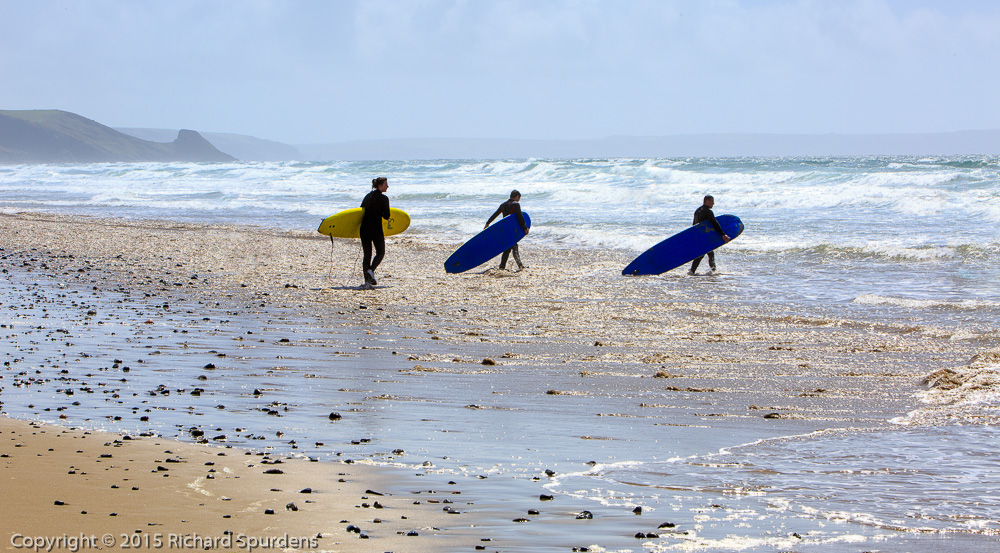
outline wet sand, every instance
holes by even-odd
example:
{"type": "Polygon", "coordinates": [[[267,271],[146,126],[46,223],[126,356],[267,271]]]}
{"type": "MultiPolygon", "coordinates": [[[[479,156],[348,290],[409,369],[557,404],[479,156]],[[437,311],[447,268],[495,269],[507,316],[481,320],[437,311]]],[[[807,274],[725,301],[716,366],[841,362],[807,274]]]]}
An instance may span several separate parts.
{"type": "MultiPolygon", "coordinates": [[[[119,386],[114,395],[149,395],[158,391],[116,363],[103,374],[76,374],[65,354],[113,357],[114,340],[147,345],[143,370],[181,361],[191,381],[148,415],[137,402],[85,403],[101,417],[83,419],[97,427],[117,416],[136,425],[187,408],[200,371],[211,383],[217,379],[204,358],[210,351],[231,361],[253,340],[262,381],[300,370],[302,378],[324,377],[316,367],[343,357],[361,363],[368,357],[393,368],[402,390],[448,388],[448,405],[437,399],[411,409],[440,413],[435,433],[452,423],[494,411],[525,409],[525,400],[551,416],[600,417],[601,427],[567,437],[546,426],[533,437],[601,446],[578,455],[624,448],[657,427],[721,428],[751,438],[793,434],[837,426],[878,427],[921,406],[915,394],[925,390],[924,376],[943,368],[970,369],[996,348],[990,339],[957,339],[958,330],[817,317],[784,306],[732,305],[725,290],[739,279],[674,277],[633,279],[618,276],[628,253],[548,249],[528,243],[521,251],[529,269],[518,273],[483,267],[462,275],[446,275],[440,265],[456,245],[407,236],[389,238],[377,290],[360,290],[360,254],[355,241],[332,242],[313,233],[188,225],[166,222],[85,219],[42,214],[0,215],[0,259],[9,281],[3,307],[12,311],[3,330],[10,345],[0,386],[55,391],[34,405],[0,395],[6,415],[52,421],[74,407],[55,382],[66,373],[78,387],[119,386]],[[108,343],[77,343],[46,310],[78,325],[103,326],[108,343]],[[63,341],[30,369],[22,363],[45,343],[63,341]],[[317,317],[334,336],[308,330],[317,317]]],[[[38,535],[68,532],[51,520],[58,499],[88,521],[65,521],[72,531],[133,533],[148,523],[183,532],[188,524],[213,536],[232,531],[323,534],[320,549],[358,551],[343,519],[372,535],[372,550],[406,551],[528,547],[548,523],[570,527],[586,504],[571,503],[528,517],[537,524],[516,540],[511,535],[539,505],[537,493],[473,477],[463,482],[463,518],[428,502],[405,508],[407,519],[388,517],[373,529],[371,512],[359,506],[368,488],[398,495],[417,490],[394,471],[337,463],[282,460],[283,475],[260,475],[259,454],[218,456],[218,450],[148,436],[123,441],[6,420],[3,436],[26,443],[9,457],[5,476],[28,473],[21,448],[52,459],[33,465],[45,494],[25,494],[39,515],[3,517],[9,534],[30,523],[38,535]],[[145,511],[101,503],[108,494],[130,489],[122,473],[132,467],[156,481],[185,482],[185,486],[141,484],[138,491],[155,490],[154,508],[145,511]],[[73,470],[106,474],[95,486],[55,498],[53,484],[73,470]],[[225,465],[240,479],[207,479],[206,457],[242,461],[225,465]],[[167,449],[188,460],[183,478],[169,465],[166,478],[149,465],[167,458],[167,449]],[[299,488],[328,489],[322,511],[296,499],[299,488]],[[116,473],[108,464],[127,450],[133,462],[116,473]],[[303,478],[270,492],[270,478],[303,478]],[[397,546],[389,541],[411,529],[420,533],[397,546]],[[127,524],[89,526],[93,515],[127,524]],[[429,505],[445,515],[443,523],[418,509],[429,505]],[[48,445],[57,440],[89,443],[87,448],[48,445]],[[341,471],[355,487],[330,486],[341,471]],[[193,483],[230,502],[206,500],[193,483]],[[257,514],[266,503],[276,515],[257,514]],[[239,514],[246,527],[232,525],[239,514]]],[[[203,431],[206,441],[217,426],[240,448],[258,439],[234,428],[248,411],[274,411],[276,426],[299,441],[302,455],[331,454],[329,448],[304,446],[325,437],[295,433],[295,410],[315,418],[330,411],[290,393],[264,404],[280,385],[227,395],[248,404],[230,420],[221,410],[203,431]]],[[[657,524],[620,507],[559,548],[628,542],[634,532],[654,532],[657,524]]],[[[374,390],[371,381],[331,384],[330,394],[345,394],[340,404],[368,412],[407,397],[374,390]]],[[[982,413],[931,412],[923,422],[964,417],[981,423],[982,413]]],[[[156,433],[192,440],[185,418],[170,414],[173,433],[156,433]]],[[[345,458],[362,451],[364,439],[345,440],[345,458]]],[[[369,440],[389,431],[367,428],[369,440]]]]}
{"type": "Polygon", "coordinates": [[[73,542],[43,542],[38,539],[75,539],[80,549],[175,549],[270,550],[290,549],[344,551],[436,551],[447,547],[471,546],[471,539],[451,540],[436,528],[446,515],[430,504],[415,505],[411,496],[393,496],[380,491],[399,484],[384,480],[384,473],[362,465],[337,465],[227,448],[202,446],[152,437],[136,438],[0,418],[0,478],[4,491],[4,515],[0,520],[4,550],[21,550],[56,543],[55,550],[70,550],[73,542]]]}
{"type": "Polygon", "coordinates": [[[537,365],[575,365],[583,376],[611,370],[671,378],[682,376],[747,393],[750,404],[763,383],[783,376],[784,393],[764,404],[827,414],[847,409],[850,418],[883,420],[887,412],[905,412],[916,405],[911,395],[923,389],[921,379],[937,369],[966,367],[974,357],[996,351],[995,337],[964,340],[959,329],[819,317],[782,306],[736,305],[727,300],[726,286],[739,286],[713,277],[626,278],[618,276],[628,252],[585,252],[525,245],[527,270],[514,273],[484,266],[461,275],[446,275],[440,266],[456,244],[437,244],[422,238],[390,237],[377,290],[360,290],[360,252],[356,241],[331,241],[314,233],[245,228],[203,227],[166,222],[83,219],[42,214],[0,215],[5,270],[47,275],[71,285],[144,291],[146,304],[174,297],[202,300],[206,310],[219,301],[263,314],[280,308],[323,317],[330,327],[423,338],[428,350],[416,356],[421,360],[453,360],[453,351],[467,351],[466,361],[479,362],[486,356],[516,356],[529,348],[537,365]],[[811,398],[807,403],[794,400],[805,395],[811,398]],[[845,407],[845,397],[859,401],[845,407]]]}

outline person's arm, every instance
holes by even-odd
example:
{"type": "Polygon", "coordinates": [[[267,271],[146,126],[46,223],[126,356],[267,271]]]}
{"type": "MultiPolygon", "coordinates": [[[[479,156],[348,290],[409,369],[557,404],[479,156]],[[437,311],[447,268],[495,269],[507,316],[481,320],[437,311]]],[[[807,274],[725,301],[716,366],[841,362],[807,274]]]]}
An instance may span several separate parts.
{"type": "Polygon", "coordinates": [[[484,229],[488,228],[488,227],[494,219],[502,213],[502,204],[501,207],[496,210],[489,218],[484,226],[484,229]]]}
{"type": "Polygon", "coordinates": [[[513,204],[514,211],[519,223],[525,234],[529,234],[529,229],[526,224],[525,220],[520,207],[518,203],[513,204]]]}
{"type": "Polygon", "coordinates": [[[388,197],[382,194],[382,218],[388,221],[391,217],[390,209],[390,205],[388,197]]]}
{"type": "Polygon", "coordinates": [[[721,226],[718,222],[714,215],[714,214],[711,210],[707,210],[706,218],[711,224],[720,234],[725,235],[725,233],[721,226]]]}
{"type": "Polygon", "coordinates": [[[731,239],[724,231],[711,210],[709,210],[707,220],[709,220],[716,230],[723,236],[724,242],[729,242],[731,239]]]}

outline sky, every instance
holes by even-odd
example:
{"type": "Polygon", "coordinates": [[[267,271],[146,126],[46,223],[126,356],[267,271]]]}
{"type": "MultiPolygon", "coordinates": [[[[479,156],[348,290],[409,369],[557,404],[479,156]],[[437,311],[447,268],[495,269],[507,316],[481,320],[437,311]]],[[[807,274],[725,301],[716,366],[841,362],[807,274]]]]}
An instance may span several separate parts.
{"type": "Polygon", "coordinates": [[[62,109],[114,127],[166,128],[243,134],[297,145],[388,138],[452,138],[595,139],[616,136],[659,136],[714,133],[918,133],[1000,128],[1000,2],[987,0],[51,0],[0,0],[0,109],[62,109]]]}

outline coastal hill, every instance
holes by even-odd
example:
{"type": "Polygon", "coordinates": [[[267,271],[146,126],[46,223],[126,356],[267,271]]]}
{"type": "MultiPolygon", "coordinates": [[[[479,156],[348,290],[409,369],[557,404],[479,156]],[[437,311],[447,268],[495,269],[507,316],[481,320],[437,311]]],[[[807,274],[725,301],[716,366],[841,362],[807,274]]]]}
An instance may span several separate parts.
{"type": "Polygon", "coordinates": [[[197,162],[236,161],[234,157],[220,151],[197,132],[190,130],[181,130],[173,142],[161,143],[144,140],[128,135],[76,114],[58,110],[36,110],[8,111],[0,110],[0,163],[75,163],[108,162],[185,161],[197,162]]]}
{"type": "Polygon", "coordinates": [[[216,161],[330,161],[449,159],[551,159],[620,157],[637,158],[720,157],[826,157],[851,156],[1000,155],[1000,130],[977,130],[915,134],[713,134],[636,137],[620,136],[595,139],[553,139],[426,138],[364,140],[335,143],[291,145],[245,135],[141,128],[111,128],[72,113],[56,110],[0,111],[0,164],[171,161],[211,162],[216,161]]]}
{"type": "MultiPolygon", "coordinates": [[[[224,133],[202,132],[201,135],[219,149],[243,161],[291,161],[304,159],[298,149],[293,146],[279,142],[257,138],[252,136],[232,133],[224,133]]],[[[145,140],[157,142],[168,142],[174,139],[178,134],[177,130],[151,128],[136,128],[114,127],[121,132],[145,140]]]]}

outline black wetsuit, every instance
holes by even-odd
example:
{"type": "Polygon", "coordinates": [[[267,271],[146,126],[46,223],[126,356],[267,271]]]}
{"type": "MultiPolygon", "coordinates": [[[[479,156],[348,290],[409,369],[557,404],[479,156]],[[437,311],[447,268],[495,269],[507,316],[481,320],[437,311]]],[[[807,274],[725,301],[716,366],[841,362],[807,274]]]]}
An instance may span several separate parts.
{"type": "MultiPolygon", "coordinates": [[[[697,225],[705,221],[710,221],[717,231],[725,237],[725,233],[721,226],[716,219],[711,209],[706,205],[702,205],[695,211],[692,224],[697,225]]],[[[714,250],[707,253],[709,264],[712,271],[716,270],[715,255],[714,250]]],[[[689,273],[695,273],[704,255],[693,260],[689,273]]]]}
{"type": "MultiPolygon", "coordinates": [[[[515,214],[520,225],[527,235],[528,229],[520,207],[519,202],[512,199],[510,199],[500,205],[496,211],[490,217],[486,223],[486,227],[498,216],[502,214],[505,217],[512,214],[515,214]]],[[[525,267],[521,261],[519,254],[518,245],[514,244],[511,248],[507,249],[501,256],[500,269],[505,269],[509,255],[513,253],[515,261],[521,270],[525,267]]]]}
{"type": "Polygon", "coordinates": [[[384,256],[385,246],[382,219],[388,220],[390,216],[390,207],[388,198],[379,189],[374,189],[362,200],[361,207],[365,209],[360,228],[360,234],[363,251],[363,273],[367,283],[369,280],[368,270],[374,271],[378,267],[384,256]],[[372,248],[373,244],[375,249],[374,260],[372,256],[372,248]]]}

